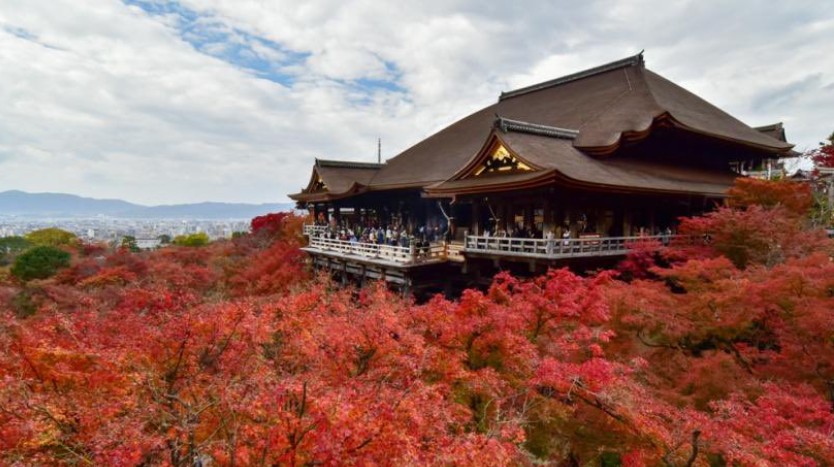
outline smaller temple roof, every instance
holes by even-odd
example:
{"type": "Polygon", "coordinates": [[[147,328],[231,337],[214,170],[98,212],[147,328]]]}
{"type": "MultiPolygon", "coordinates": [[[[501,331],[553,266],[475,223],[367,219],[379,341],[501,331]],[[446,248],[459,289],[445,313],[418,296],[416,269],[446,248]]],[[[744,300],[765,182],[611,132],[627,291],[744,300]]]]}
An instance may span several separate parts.
{"type": "MultiPolygon", "coordinates": [[[[778,122],[773,124],[755,127],[754,129],[779,141],[787,143],[787,140],[783,122],[778,122]]],[[[787,154],[786,152],[785,157],[798,157],[802,155],[802,153],[792,149],[787,154]]]]}
{"type": "Polygon", "coordinates": [[[773,138],[783,142],[787,141],[784,127],[782,122],[778,122],[773,124],[755,127],[754,129],[773,138]]]}
{"type": "Polygon", "coordinates": [[[312,175],[307,187],[298,193],[289,195],[291,199],[298,201],[320,201],[339,198],[356,194],[365,190],[376,173],[384,164],[351,161],[326,160],[316,158],[312,175]]]}

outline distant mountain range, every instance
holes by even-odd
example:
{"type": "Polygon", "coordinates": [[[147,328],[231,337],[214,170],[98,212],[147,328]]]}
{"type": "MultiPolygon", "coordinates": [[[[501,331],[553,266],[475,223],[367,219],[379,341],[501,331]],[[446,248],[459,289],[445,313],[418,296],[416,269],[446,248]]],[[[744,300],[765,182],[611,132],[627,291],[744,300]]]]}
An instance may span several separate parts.
{"type": "Polygon", "coordinates": [[[174,219],[246,219],[272,212],[292,210],[295,205],[288,203],[254,204],[209,202],[152,206],[146,206],[115,199],[96,199],[61,193],[29,193],[13,190],[0,193],[0,216],[42,217],[94,217],[99,216],[125,218],[174,219]]]}

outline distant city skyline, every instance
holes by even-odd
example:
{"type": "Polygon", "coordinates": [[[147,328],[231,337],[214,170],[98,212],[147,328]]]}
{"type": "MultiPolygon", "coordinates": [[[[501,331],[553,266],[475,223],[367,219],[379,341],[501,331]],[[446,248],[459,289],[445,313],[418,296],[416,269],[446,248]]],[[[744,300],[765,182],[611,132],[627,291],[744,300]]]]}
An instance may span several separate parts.
{"type": "Polygon", "coordinates": [[[89,218],[67,219],[14,219],[0,217],[0,237],[23,236],[35,230],[54,227],[71,232],[83,240],[99,242],[119,242],[124,236],[131,236],[140,239],[154,239],[165,234],[171,238],[181,235],[204,233],[212,240],[230,238],[236,232],[249,232],[249,222],[241,220],[193,220],[171,219],[164,220],[156,219],[104,219],[89,218]]]}
{"type": "Polygon", "coordinates": [[[104,199],[84,197],[72,194],[60,193],[30,193],[18,190],[0,191],[0,218],[12,216],[25,218],[46,217],[55,217],[72,218],[101,216],[130,219],[246,219],[272,212],[284,211],[294,209],[294,203],[231,203],[206,201],[194,203],[155,205],[151,206],[133,203],[125,200],[112,198],[104,199]]]}
{"type": "Polygon", "coordinates": [[[834,65],[831,59],[834,13],[830,2],[699,1],[663,2],[657,0],[565,2],[519,0],[513,3],[466,0],[424,2],[244,0],[4,0],[0,8],[0,190],[63,193],[152,205],[213,201],[255,203],[290,202],[285,196],[307,184],[313,157],[376,162],[378,137],[385,160],[452,122],[496,100],[500,93],[644,51],[647,67],[690,90],[752,126],[784,121],[788,139],[801,151],[813,148],[834,130],[834,65]]]}

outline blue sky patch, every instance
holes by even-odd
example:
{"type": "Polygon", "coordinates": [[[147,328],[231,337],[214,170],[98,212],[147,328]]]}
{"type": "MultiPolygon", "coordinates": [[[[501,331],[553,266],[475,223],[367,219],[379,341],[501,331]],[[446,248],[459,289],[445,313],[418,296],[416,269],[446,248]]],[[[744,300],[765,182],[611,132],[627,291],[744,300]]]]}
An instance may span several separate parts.
{"type": "Polygon", "coordinates": [[[26,29],[9,25],[3,25],[2,28],[5,31],[19,38],[30,41],[37,42],[37,36],[33,34],[26,29]]]}
{"type": "Polygon", "coordinates": [[[173,24],[180,37],[197,51],[224,61],[238,68],[246,70],[260,77],[289,87],[295,82],[294,75],[285,70],[303,63],[310,54],[287,49],[275,42],[229,26],[211,15],[198,12],[182,5],[178,2],[165,2],[157,0],[124,0],[125,4],[139,7],[151,16],[165,17],[167,23],[173,24]]]}
{"type": "Polygon", "coordinates": [[[0,29],[14,36],[24,40],[29,41],[49,49],[60,50],[65,50],[55,46],[43,42],[39,39],[37,35],[31,32],[24,28],[14,26],[6,24],[4,25],[0,25],[0,29]]]}
{"type": "MultiPolygon", "coordinates": [[[[190,9],[177,1],[153,0],[122,0],[125,4],[138,7],[151,16],[158,17],[167,24],[172,25],[182,40],[188,43],[197,51],[224,61],[236,67],[247,71],[259,77],[289,87],[294,85],[300,69],[311,54],[307,52],[302,52],[291,50],[274,41],[231,26],[214,15],[190,9]]],[[[369,103],[376,93],[408,93],[399,83],[403,74],[392,61],[384,61],[386,69],[386,78],[363,78],[352,80],[335,80],[362,96],[357,103],[369,103]]]]}
{"type": "Polygon", "coordinates": [[[386,75],[390,78],[384,79],[362,78],[354,80],[354,84],[369,91],[373,91],[380,90],[388,92],[406,93],[406,90],[398,84],[402,76],[402,72],[398,68],[393,62],[383,60],[386,70],[386,75]]]}

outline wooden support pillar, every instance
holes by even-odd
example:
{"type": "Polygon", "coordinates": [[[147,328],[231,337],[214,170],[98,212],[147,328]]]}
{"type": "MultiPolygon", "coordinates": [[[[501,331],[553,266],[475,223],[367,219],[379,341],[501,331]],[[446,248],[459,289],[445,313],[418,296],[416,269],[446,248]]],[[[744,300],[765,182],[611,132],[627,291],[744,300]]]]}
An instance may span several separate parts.
{"type": "Polygon", "coordinates": [[[571,238],[576,238],[575,232],[573,230],[573,218],[572,220],[573,211],[568,207],[564,207],[562,213],[562,221],[561,219],[562,224],[561,228],[560,235],[566,230],[570,232],[571,238]]]}
{"type": "Polygon", "coordinates": [[[564,216],[563,209],[559,201],[557,201],[552,203],[552,212],[553,218],[552,220],[554,228],[556,238],[561,238],[562,228],[564,224],[564,216]]]}
{"type": "Polygon", "coordinates": [[[633,228],[632,210],[628,208],[624,208],[623,217],[623,232],[624,236],[630,236],[634,235],[633,228]]]}
{"type": "Polygon", "coordinates": [[[411,279],[408,275],[404,278],[404,282],[402,288],[402,293],[404,298],[407,298],[411,292],[411,279]]]}
{"type": "Polygon", "coordinates": [[[331,203],[326,203],[325,202],[324,207],[325,220],[328,225],[333,218],[333,212],[332,214],[333,207],[331,203]]]}
{"type": "Polygon", "coordinates": [[[607,206],[610,213],[610,216],[607,235],[610,236],[622,236],[621,230],[622,224],[620,203],[615,202],[607,206]]]}
{"type": "Polygon", "coordinates": [[[510,208],[505,199],[499,207],[498,215],[500,218],[500,228],[505,232],[509,232],[509,220],[511,215],[510,212],[510,208]]]}
{"type": "Polygon", "coordinates": [[[484,226],[481,223],[481,204],[479,200],[474,200],[472,207],[472,231],[474,235],[482,235],[484,226]]]}
{"type": "Polygon", "coordinates": [[[451,204],[450,202],[448,217],[449,215],[448,224],[448,238],[444,239],[446,241],[451,241],[455,239],[457,227],[456,222],[456,214],[457,208],[456,204],[451,204]]]}

